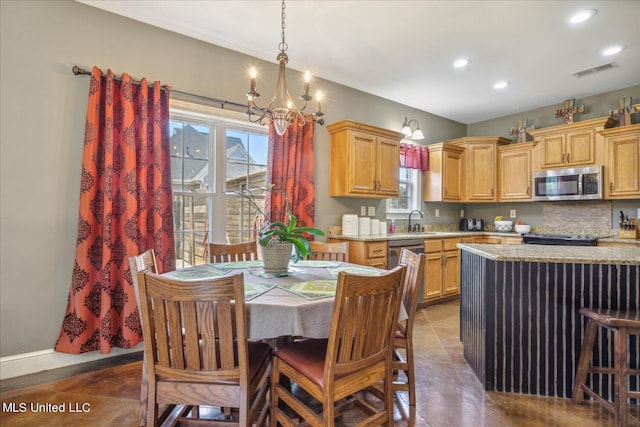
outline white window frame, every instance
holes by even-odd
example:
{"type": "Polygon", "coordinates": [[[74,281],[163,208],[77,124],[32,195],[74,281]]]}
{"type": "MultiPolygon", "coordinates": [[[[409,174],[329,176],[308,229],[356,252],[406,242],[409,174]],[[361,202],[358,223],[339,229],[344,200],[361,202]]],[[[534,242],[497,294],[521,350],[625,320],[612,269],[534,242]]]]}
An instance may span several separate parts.
{"type": "Polygon", "coordinates": [[[391,209],[391,199],[386,199],[386,219],[390,220],[393,219],[406,219],[408,214],[415,209],[422,210],[422,206],[423,202],[422,197],[422,172],[417,169],[404,168],[409,170],[411,175],[410,180],[413,190],[410,199],[410,206],[406,209],[391,209]]]}

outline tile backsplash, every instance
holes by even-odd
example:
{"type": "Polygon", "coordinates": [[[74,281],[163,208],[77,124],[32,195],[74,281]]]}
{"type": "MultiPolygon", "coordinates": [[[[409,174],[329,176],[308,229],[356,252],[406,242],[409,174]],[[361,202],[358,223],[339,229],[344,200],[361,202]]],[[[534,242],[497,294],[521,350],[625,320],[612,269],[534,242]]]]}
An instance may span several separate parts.
{"type": "Polygon", "coordinates": [[[599,201],[553,202],[546,202],[543,206],[543,226],[535,228],[537,233],[580,235],[586,235],[598,237],[607,237],[612,235],[612,202],[608,201],[598,200],[599,201]]]}

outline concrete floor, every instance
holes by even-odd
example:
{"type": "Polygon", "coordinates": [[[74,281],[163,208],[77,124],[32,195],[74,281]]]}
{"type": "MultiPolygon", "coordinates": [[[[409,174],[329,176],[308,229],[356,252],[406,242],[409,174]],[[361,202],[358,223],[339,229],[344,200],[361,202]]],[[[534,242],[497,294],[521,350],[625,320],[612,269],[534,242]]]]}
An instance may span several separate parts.
{"type": "MultiPolygon", "coordinates": [[[[613,426],[613,416],[593,403],[575,405],[569,399],[542,397],[484,391],[463,357],[459,334],[459,315],[458,300],[422,308],[417,314],[415,330],[417,386],[417,404],[415,408],[409,407],[407,395],[401,392],[396,396],[395,426],[432,426],[436,427],[463,426],[569,426],[592,427],[613,426]]],[[[67,377],[58,380],[52,372],[3,381],[0,397],[3,409],[0,418],[1,426],[137,426],[142,362],[126,360],[123,364],[82,373],[62,371],[57,374],[67,377]],[[34,412],[31,403],[62,405],[66,412],[34,412]],[[15,404],[15,412],[11,412],[11,402],[15,404]]],[[[355,412],[346,415],[335,425],[342,426],[353,425],[361,416],[355,412]]],[[[632,418],[631,426],[640,426],[640,422],[632,418]]],[[[365,395],[366,400],[376,401],[371,395],[365,395]]],[[[634,406],[634,414],[638,417],[638,406],[634,406]]]]}

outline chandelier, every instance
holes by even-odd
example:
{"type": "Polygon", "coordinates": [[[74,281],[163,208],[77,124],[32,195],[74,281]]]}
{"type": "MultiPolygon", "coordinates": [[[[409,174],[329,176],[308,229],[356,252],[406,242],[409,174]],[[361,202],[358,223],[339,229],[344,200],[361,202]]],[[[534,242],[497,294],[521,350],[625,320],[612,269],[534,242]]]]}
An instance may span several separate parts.
{"type": "MultiPolygon", "coordinates": [[[[255,67],[250,68],[250,91],[246,94],[248,99],[246,112],[251,122],[256,122],[262,125],[273,123],[277,134],[282,136],[295,118],[299,118],[304,125],[308,119],[302,114],[308,102],[313,99],[309,94],[309,85],[311,78],[309,71],[305,72],[304,81],[304,93],[298,97],[303,102],[298,109],[289,92],[285,76],[288,59],[286,52],[288,46],[285,40],[285,0],[282,4],[281,27],[281,41],[279,45],[280,52],[277,57],[278,64],[278,77],[273,97],[265,107],[258,106],[255,101],[260,95],[256,90],[256,79],[257,75],[255,67]]],[[[324,120],[318,118],[324,115],[321,110],[321,103],[322,95],[319,90],[316,94],[317,108],[313,114],[314,120],[323,125],[324,120]]]]}

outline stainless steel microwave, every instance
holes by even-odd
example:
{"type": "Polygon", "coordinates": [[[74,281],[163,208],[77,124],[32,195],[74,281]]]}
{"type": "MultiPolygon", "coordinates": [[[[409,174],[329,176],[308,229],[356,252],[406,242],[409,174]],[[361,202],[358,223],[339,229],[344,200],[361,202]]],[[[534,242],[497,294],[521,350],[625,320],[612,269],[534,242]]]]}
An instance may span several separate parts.
{"type": "Polygon", "coordinates": [[[532,178],[532,183],[533,193],[532,200],[537,201],[582,200],[594,200],[603,198],[603,166],[595,166],[593,167],[577,168],[553,170],[534,172],[532,178]]]}

